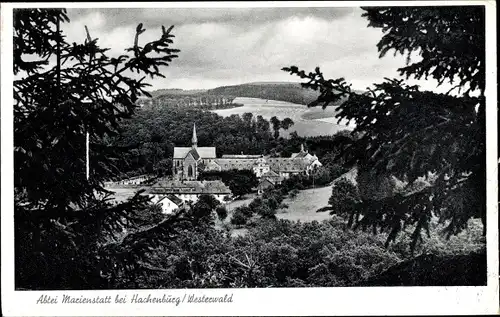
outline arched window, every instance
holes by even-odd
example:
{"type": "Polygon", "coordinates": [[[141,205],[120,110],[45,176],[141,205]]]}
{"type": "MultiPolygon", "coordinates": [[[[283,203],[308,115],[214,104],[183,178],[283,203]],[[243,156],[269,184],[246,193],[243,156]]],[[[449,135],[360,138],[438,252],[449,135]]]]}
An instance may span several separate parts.
{"type": "Polygon", "coordinates": [[[188,170],[188,177],[193,177],[193,170],[192,165],[189,165],[188,170]]]}

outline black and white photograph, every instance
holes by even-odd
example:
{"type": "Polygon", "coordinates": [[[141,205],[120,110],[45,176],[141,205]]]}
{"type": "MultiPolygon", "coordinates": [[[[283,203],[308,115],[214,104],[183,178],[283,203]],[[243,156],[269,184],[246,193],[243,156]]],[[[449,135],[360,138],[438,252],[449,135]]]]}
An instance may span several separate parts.
{"type": "MultiPolygon", "coordinates": [[[[42,309],[62,305],[71,315],[82,313],[88,307],[122,304],[120,315],[142,314],[136,304],[155,309],[161,306],[160,314],[175,314],[174,308],[197,304],[194,314],[203,315],[202,305],[230,308],[237,301],[240,307],[220,314],[245,315],[260,314],[239,290],[286,292],[323,292],[322,300],[333,298],[327,292],[422,290],[476,289],[483,314],[498,312],[498,176],[496,86],[496,36],[496,29],[495,4],[478,1],[436,5],[393,2],[378,6],[375,2],[265,3],[151,3],[147,5],[125,3],[49,4],[2,7],[2,282],[13,295],[30,296],[27,305],[42,309]]],[[[285,314],[302,314],[283,307],[299,305],[279,300],[285,314]]],[[[102,314],[115,314],[112,306],[102,314]]],[[[2,293],[2,306],[9,304],[2,293]]]]}

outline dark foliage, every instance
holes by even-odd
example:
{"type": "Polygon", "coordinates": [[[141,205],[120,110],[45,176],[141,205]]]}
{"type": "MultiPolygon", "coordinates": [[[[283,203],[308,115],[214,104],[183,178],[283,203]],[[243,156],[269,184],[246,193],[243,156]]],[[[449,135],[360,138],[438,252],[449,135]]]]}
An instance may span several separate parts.
{"type": "Polygon", "coordinates": [[[448,224],[447,229],[449,234],[456,234],[465,228],[467,221],[472,217],[481,217],[485,225],[485,138],[484,7],[478,6],[446,7],[387,7],[365,8],[364,16],[369,20],[369,26],[381,28],[384,34],[378,46],[381,57],[390,51],[408,56],[408,65],[399,69],[400,73],[408,78],[426,78],[430,76],[442,83],[456,84],[455,88],[444,95],[422,90],[418,87],[405,84],[403,80],[389,79],[364,93],[353,92],[343,78],[326,80],[319,68],[308,74],[294,66],[283,69],[308,80],[303,86],[320,92],[320,97],[309,106],[321,105],[325,107],[347,97],[346,101],[337,106],[338,118],[353,121],[357,125],[354,131],[360,137],[342,147],[342,158],[350,165],[357,164],[361,171],[370,173],[375,180],[377,175],[395,176],[411,185],[418,177],[437,176],[432,186],[417,192],[387,197],[380,201],[364,200],[355,210],[356,226],[377,228],[390,232],[388,242],[394,241],[398,233],[407,226],[414,225],[413,247],[421,240],[421,230],[427,230],[431,216],[435,215],[448,224]],[[410,57],[412,51],[420,55],[422,61],[411,63],[410,57]]]}
{"type": "Polygon", "coordinates": [[[109,57],[106,49],[100,48],[87,29],[87,39],[83,44],[67,43],[60,31],[60,23],[69,21],[64,10],[20,9],[14,11],[14,71],[18,76],[14,83],[14,129],[15,243],[16,287],[26,289],[87,289],[112,287],[118,276],[124,275],[132,278],[140,272],[147,251],[175,234],[174,223],[188,221],[180,214],[159,221],[153,216],[146,225],[142,214],[149,211],[149,200],[139,194],[123,203],[113,203],[101,185],[103,180],[117,171],[113,163],[121,154],[121,149],[106,146],[101,140],[117,134],[118,123],[134,113],[138,96],[146,95],[144,78],[162,76],[159,68],[170,64],[178,50],[170,48],[172,41],[171,27],[162,30],[159,39],[140,46],[139,39],[144,30],[141,23],[137,26],[135,40],[131,39],[132,46],[120,57],[109,57]],[[92,149],[90,179],[85,174],[85,136],[88,132],[92,149]],[[124,75],[131,70],[145,76],[137,80],[124,75]],[[54,56],[57,61],[56,66],[48,68],[48,60],[54,56]]]}
{"type": "Polygon", "coordinates": [[[220,180],[226,184],[232,192],[234,196],[238,197],[250,193],[258,184],[258,180],[253,171],[249,170],[229,170],[227,171],[208,171],[202,172],[199,176],[199,180],[220,180]]]}
{"type": "Polygon", "coordinates": [[[244,84],[240,85],[219,87],[209,90],[208,93],[212,94],[242,97],[257,98],[264,99],[285,101],[298,104],[308,104],[317,98],[318,94],[317,92],[305,89],[300,86],[300,84],[292,83],[255,83],[251,84],[244,84]]]}
{"type": "Polygon", "coordinates": [[[230,221],[232,225],[238,226],[242,226],[246,224],[248,220],[251,216],[251,210],[247,207],[239,207],[234,210],[234,211],[230,221]]]}
{"type": "Polygon", "coordinates": [[[177,146],[190,146],[193,126],[196,122],[198,141],[198,146],[217,146],[217,156],[224,154],[267,154],[277,145],[270,130],[270,123],[261,116],[254,117],[250,112],[242,116],[234,115],[224,118],[214,113],[197,109],[189,110],[178,107],[151,107],[145,106],[136,112],[133,118],[123,121],[120,125],[120,135],[105,140],[106,144],[117,146],[130,149],[129,153],[116,163],[122,171],[138,174],[145,173],[156,173],[162,175],[171,175],[173,148],[177,146]]]}
{"type": "Polygon", "coordinates": [[[216,213],[218,217],[218,219],[222,222],[227,218],[228,214],[228,212],[225,206],[218,206],[216,209],[216,213]]]}
{"type": "Polygon", "coordinates": [[[194,220],[195,225],[199,223],[204,223],[209,225],[213,225],[215,220],[214,213],[215,209],[221,204],[214,196],[210,195],[206,195],[204,194],[199,197],[197,201],[190,209],[188,213],[194,220]]]}
{"type": "Polygon", "coordinates": [[[424,254],[393,266],[382,273],[371,277],[366,280],[356,284],[356,286],[475,286],[486,285],[487,276],[486,275],[486,253],[483,251],[469,254],[449,255],[424,254]]]}
{"type": "Polygon", "coordinates": [[[354,223],[355,209],[360,202],[360,198],[357,187],[348,180],[341,179],[332,186],[332,194],[328,201],[329,206],[317,211],[329,211],[332,215],[334,214],[349,218],[348,222],[348,226],[350,226],[354,223]]]}
{"type": "MultiPolygon", "coordinates": [[[[386,268],[400,260],[396,253],[385,250],[380,239],[369,234],[359,234],[343,230],[343,225],[340,221],[301,223],[279,220],[269,220],[261,219],[244,236],[232,238],[211,227],[197,227],[187,230],[154,253],[152,260],[155,264],[155,270],[148,275],[138,279],[139,287],[158,288],[194,288],[271,287],[314,287],[349,286],[372,275],[380,273],[386,268]]],[[[123,287],[134,287],[130,285],[123,287]]]]}

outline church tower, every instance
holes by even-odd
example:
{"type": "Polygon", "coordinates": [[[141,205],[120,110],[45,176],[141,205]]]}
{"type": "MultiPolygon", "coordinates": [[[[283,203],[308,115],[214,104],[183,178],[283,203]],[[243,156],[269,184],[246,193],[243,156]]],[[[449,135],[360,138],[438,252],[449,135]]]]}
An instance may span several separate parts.
{"type": "Polygon", "coordinates": [[[193,126],[192,143],[192,148],[195,149],[197,148],[197,142],[196,127],[195,122],[193,126]]]}

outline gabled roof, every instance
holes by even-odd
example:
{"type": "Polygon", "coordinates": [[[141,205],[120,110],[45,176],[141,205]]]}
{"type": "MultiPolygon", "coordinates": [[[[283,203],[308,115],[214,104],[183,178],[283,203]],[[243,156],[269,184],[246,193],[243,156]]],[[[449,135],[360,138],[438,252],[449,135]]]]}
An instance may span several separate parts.
{"type": "Polygon", "coordinates": [[[222,158],[229,159],[257,159],[261,157],[261,155],[243,155],[245,154],[237,155],[230,154],[228,155],[222,155],[222,158]]]}
{"type": "Polygon", "coordinates": [[[216,169],[217,170],[221,169],[221,167],[216,161],[212,160],[211,160],[206,164],[205,169],[206,170],[212,170],[216,169]]]}
{"type": "Polygon", "coordinates": [[[183,201],[181,199],[174,195],[170,194],[167,195],[161,198],[158,202],[159,202],[165,199],[168,199],[175,204],[180,207],[183,203],[183,201]]]}
{"type": "Polygon", "coordinates": [[[224,158],[220,158],[213,161],[218,164],[221,168],[223,171],[235,169],[238,170],[252,170],[255,160],[253,159],[242,159],[224,158]]]}
{"type": "MultiPolygon", "coordinates": [[[[214,147],[197,147],[196,150],[197,154],[203,159],[208,158],[216,158],[216,148],[214,147]]],[[[174,147],[174,153],[173,158],[176,159],[184,159],[193,148],[191,147],[174,147]]]]}
{"type": "Polygon", "coordinates": [[[305,170],[310,164],[302,159],[282,158],[268,158],[266,159],[269,165],[271,170],[278,172],[278,171],[283,172],[297,172],[305,170]]]}
{"type": "Polygon", "coordinates": [[[220,180],[208,181],[187,181],[167,180],[157,181],[148,191],[151,194],[180,194],[184,193],[191,194],[231,194],[231,190],[220,180]]]}
{"type": "Polygon", "coordinates": [[[274,184],[276,183],[271,180],[266,178],[264,179],[263,179],[260,181],[258,185],[259,187],[267,183],[271,185],[276,185],[274,184]]]}
{"type": "Polygon", "coordinates": [[[279,177],[279,175],[275,172],[273,170],[269,170],[269,171],[265,173],[260,177],[279,177]]]}
{"type": "Polygon", "coordinates": [[[308,154],[309,156],[309,153],[305,152],[299,152],[297,153],[292,153],[291,158],[303,158],[307,157],[308,154]]]}

